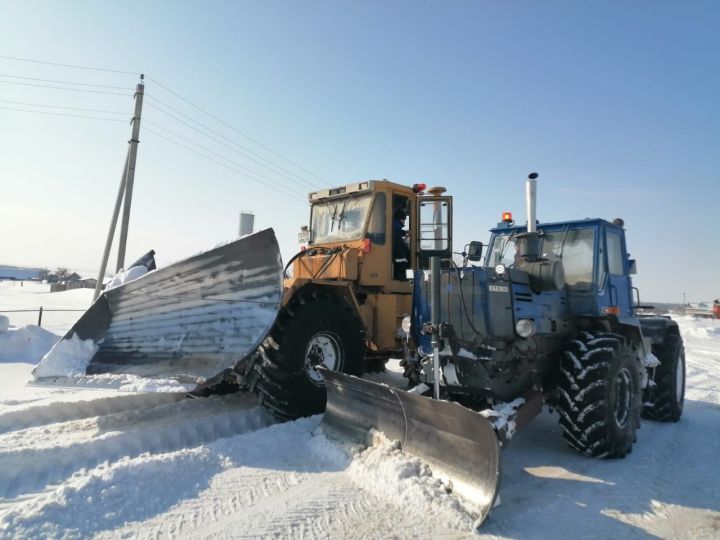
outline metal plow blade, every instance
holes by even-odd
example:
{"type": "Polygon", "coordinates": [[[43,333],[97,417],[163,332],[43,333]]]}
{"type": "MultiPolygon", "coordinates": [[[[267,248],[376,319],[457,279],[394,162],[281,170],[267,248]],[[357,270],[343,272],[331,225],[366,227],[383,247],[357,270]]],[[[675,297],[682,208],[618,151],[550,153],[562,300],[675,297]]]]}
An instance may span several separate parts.
{"type": "Polygon", "coordinates": [[[478,525],[485,520],[493,506],[499,488],[500,470],[500,444],[491,423],[483,416],[458,404],[420,396],[395,388],[320,368],[324,376],[327,390],[327,407],[321,424],[325,430],[342,438],[364,443],[371,428],[384,433],[387,438],[400,441],[403,451],[421,458],[440,472],[448,475],[457,491],[467,496],[479,507],[478,525]]]}
{"type": "Polygon", "coordinates": [[[269,331],[279,310],[282,294],[282,262],[274,230],[268,229],[159,269],[102,294],[90,308],[42,361],[51,363],[54,355],[64,355],[63,342],[91,339],[98,348],[87,366],[87,375],[108,373],[127,374],[153,378],[172,378],[185,382],[200,383],[232,367],[256,348],[269,331]]]}

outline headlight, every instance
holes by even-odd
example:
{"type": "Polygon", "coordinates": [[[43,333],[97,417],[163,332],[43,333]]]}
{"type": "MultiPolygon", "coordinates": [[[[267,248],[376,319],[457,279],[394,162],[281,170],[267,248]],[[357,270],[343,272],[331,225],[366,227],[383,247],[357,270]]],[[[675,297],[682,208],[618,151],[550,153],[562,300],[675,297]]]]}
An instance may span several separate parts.
{"type": "Polygon", "coordinates": [[[535,334],[535,325],[533,321],[529,319],[521,319],[517,321],[515,328],[516,332],[520,337],[527,338],[535,334]]]}
{"type": "Polygon", "coordinates": [[[411,320],[409,316],[407,316],[403,318],[401,323],[401,327],[404,333],[408,334],[410,332],[411,326],[411,320]]]}

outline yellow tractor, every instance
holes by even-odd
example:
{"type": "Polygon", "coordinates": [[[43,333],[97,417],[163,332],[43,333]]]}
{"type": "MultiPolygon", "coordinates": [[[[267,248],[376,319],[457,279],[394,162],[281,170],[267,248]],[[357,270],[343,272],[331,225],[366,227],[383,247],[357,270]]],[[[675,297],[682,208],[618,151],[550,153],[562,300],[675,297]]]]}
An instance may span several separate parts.
{"type": "MultiPolygon", "coordinates": [[[[316,366],[323,365],[329,370],[360,376],[365,372],[383,370],[388,357],[405,357],[406,333],[402,328],[404,318],[407,326],[412,308],[412,283],[407,279],[419,265],[417,237],[419,199],[435,201],[445,189],[433,188],[427,196],[424,183],[409,187],[383,180],[367,181],[310,193],[310,225],[301,229],[299,239],[305,246],[288,263],[281,308],[274,326],[261,345],[247,375],[260,400],[280,417],[291,418],[322,412],[325,406],[324,381],[316,366]]],[[[450,197],[440,197],[442,205],[451,205],[450,197]]]]}

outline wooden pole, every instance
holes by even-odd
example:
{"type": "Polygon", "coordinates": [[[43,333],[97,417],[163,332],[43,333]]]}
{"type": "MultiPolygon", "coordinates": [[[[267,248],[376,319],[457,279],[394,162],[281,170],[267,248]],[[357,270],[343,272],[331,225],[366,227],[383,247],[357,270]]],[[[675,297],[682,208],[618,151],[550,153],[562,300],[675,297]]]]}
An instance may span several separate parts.
{"type": "Polygon", "coordinates": [[[143,75],[141,75],[141,82],[136,86],[135,101],[135,112],[132,122],[133,124],[132,137],[130,141],[126,180],[125,185],[125,195],[123,207],[123,211],[116,267],[116,272],[124,267],[125,256],[131,206],[138,145],[139,141],[139,135],[142,107],[144,92],[143,75]]]}

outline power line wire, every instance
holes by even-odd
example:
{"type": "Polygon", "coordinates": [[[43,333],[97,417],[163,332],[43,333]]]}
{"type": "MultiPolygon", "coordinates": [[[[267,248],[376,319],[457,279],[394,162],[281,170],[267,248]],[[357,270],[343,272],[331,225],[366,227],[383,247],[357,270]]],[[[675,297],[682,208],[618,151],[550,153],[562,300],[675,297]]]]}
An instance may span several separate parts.
{"type": "MultiPolygon", "coordinates": [[[[278,169],[295,177],[305,184],[304,189],[317,189],[317,186],[294,173],[288,170],[235,141],[229,138],[217,131],[187,115],[175,108],[152,96],[147,96],[152,100],[173,111],[183,117],[195,123],[210,132],[238,147],[278,169]]],[[[181,122],[176,117],[160,108],[157,109],[179,122],[181,122]]],[[[264,165],[265,168],[270,168],[264,165]]],[[[274,170],[272,172],[278,172],[274,170]]],[[[293,181],[291,178],[287,178],[293,181]]]]}
{"type": "Polygon", "coordinates": [[[193,145],[196,147],[201,149],[234,165],[270,182],[272,182],[274,187],[280,187],[301,196],[306,194],[302,192],[298,192],[296,189],[289,186],[277,186],[275,180],[249,168],[229,158],[206,147],[201,145],[196,142],[168,129],[164,126],[144,117],[142,121],[154,126],[175,137],[193,145]]]}
{"type": "Polygon", "coordinates": [[[4,56],[0,55],[0,59],[31,63],[49,65],[76,69],[123,74],[134,75],[138,76],[138,73],[105,68],[67,64],[23,58],[10,56],[4,56]]]}
{"type": "Polygon", "coordinates": [[[110,92],[106,91],[85,89],[71,88],[62,87],[50,85],[43,85],[39,84],[0,80],[0,83],[4,84],[8,84],[25,86],[47,88],[86,93],[93,93],[111,95],[115,95],[127,97],[128,93],[110,92]]]}
{"type": "Polygon", "coordinates": [[[117,111],[113,111],[98,109],[77,107],[59,106],[55,105],[16,101],[6,100],[0,99],[0,102],[19,105],[50,108],[68,110],[75,110],[80,111],[104,113],[108,114],[127,115],[132,115],[132,113],[127,111],[123,112],[117,111]]]}
{"type": "MultiPolygon", "coordinates": [[[[168,116],[174,120],[188,127],[219,144],[265,168],[280,176],[289,180],[301,187],[304,190],[315,188],[306,182],[304,184],[293,178],[278,171],[274,168],[264,164],[243,152],[223,142],[218,138],[209,135],[191,124],[165,111],[151,103],[147,103],[148,106],[155,109],[168,116]]],[[[243,146],[225,137],[218,133],[219,138],[227,140],[253,155],[270,163],[281,170],[285,170],[255,153],[243,146]]],[[[204,125],[203,127],[212,133],[217,133],[204,125]]],[[[155,101],[159,100],[151,97],[155,101]]],[[[169,106],[162,104],[169,108],[169,106]]]]}
{"type": "Polygon", "coordinates": [[[113,118],[107,118],[92,116],[71,114],[67,113],[59,113],[48,111],[39,111],[15,108],[7,107],[0,106],[0,110],[6,110],[20,112],[24,112],[38,114],[57,116],[80,118],[87,119],[102,120],[112,122],[119,122],[126,123],[126,121],[124,120],[113,118]]]}
{"type": "Polygon", "coordinates": [[[288,197],[305,201],[306,200],[293,193],[283,191],[276,186],[261,181],[254,178],[252,178],[220,161],[205,155],[188,146],[178,142],[147,127],[143,127],[144,131],[152,134],[208,160],[217,164],[245,178],[252,180],[277,191],[282,194],[288,197]]]}
{"type": "Polygon", "coordinates": [[[309,174],[324,184],[326,183],[324,180],[307,169],[265,145],[231,125],[199,106],[193,103],[155,79],[146,75],[146,79],[153,82],[171,94],[227,127],[259,146],[309,174]]]}
{"type": "MultiPolygon", "coordinates": [[[[193,107],[262,148],[291,164],[325,184],[324,180],[299,164],[267,146],[201,107],[190,101],[156,79],[146,76],[146,80],[152,81],[161,88],[193,107]]],[[[91,66],[55,62],[12,56],[0,55],[0,59],[21,62],[54,66],[74,69],[131,75],[138,75],[138,73],[121,70],[91,66]]],[[[33,85],[25,83],[24,86],[34,86],[51,88],[65,90],[73,90],[71,89],[51,86],[33,85]]],[[[0,81],[8,83],[13,84],[9,81],[0,81]]],[[[66,83],[70,84],[80,85],[76,83],[66,83]]],[[[74,91],[82,91],[79,88],[74,91]]],[[[85,90],[87,93],[91,90],[85,90]]],[[[97,90],[96,93],[102,93],[97,90]]],[[[113,94],[108,92],[103,92],[109,94],[113,94]]]]}
{"type": "Polygon", "coordinates": [[[85,86],[103,88],[125,90],[130,91],[134,91],[126,87],[88,83],[65,81],[50,79],[38,78],[22,76],[11,75],[0,73],[0,77],[28,80],[46,82],[65,84],[80,86],[85,86]]]}

